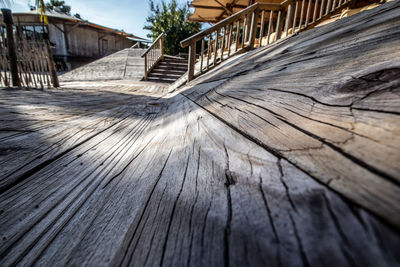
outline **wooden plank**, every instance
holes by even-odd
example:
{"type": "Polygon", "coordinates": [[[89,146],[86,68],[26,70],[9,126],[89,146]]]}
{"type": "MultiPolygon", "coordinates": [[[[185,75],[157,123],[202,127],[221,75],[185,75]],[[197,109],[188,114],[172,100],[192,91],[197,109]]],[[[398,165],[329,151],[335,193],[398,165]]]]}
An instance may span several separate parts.
{"type": "Polygon", "coordinates": [[[367,266],[396,265],[400,262],[399,203],[400,112],[399,73],[400,51],[399,2],[394,1],[377,8],[319,28],[315,31],[282,40],[279,44],[238,56],[234,61],[226,61],[209,73],[171,93],[163,86],[123,81],[79,82],[64,83],[62,90],[37,90],[18,88],[0,88],[0,180],[22,176],[0,193],[0,266],[45,266],[193,266],[367,266]]]}

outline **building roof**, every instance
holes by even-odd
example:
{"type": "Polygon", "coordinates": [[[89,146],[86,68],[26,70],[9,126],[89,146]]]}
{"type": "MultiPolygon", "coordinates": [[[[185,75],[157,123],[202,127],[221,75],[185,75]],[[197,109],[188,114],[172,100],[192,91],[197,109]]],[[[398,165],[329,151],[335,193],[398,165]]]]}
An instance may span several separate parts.
{"type": "MultiPolygon", "coordinates": [[[[82,24],[82,26],[86,26],[100,30],[101,30],[123,36],[133,38],[138,41],[148,41],[145,39],[129,33],[127,33],[122,30],[115,29],[104,26],[73,16],[68,15],[64,13],[56,11],[57,10],[46,10],[46,15],[48,18],[50,23],[55,20],[62,20],[82,24]]],[[[13,13],[13,16],[22,16],[27,15],[40,16],[40,12],[38,9],[34,10],[23,12],[19,12],[13,13]]]]}
{"type": "Polygon", "coordinates": [[[195,8],[195,12],[190,16],[189,21],[204,22],[209,22],[214,23],[219,21],[233,14],[238,12],[243,9],[256,2],[265,3],[280,3],[284,0],[225,0],[195,0],[191,2],[191,7],[195,8]]]}

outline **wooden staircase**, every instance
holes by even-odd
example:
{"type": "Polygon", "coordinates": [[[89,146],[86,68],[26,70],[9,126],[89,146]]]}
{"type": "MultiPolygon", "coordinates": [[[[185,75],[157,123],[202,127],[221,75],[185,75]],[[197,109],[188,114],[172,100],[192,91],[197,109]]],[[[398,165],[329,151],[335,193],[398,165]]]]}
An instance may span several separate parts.
{"type": "Polygon", "coordinates": [[[149,73],[147,79],[148,81],[166,83],[173,83],[187,72],[188,66],[188,61],[183,58],[164,55],[164,60],[160,60],[149,73]]]}

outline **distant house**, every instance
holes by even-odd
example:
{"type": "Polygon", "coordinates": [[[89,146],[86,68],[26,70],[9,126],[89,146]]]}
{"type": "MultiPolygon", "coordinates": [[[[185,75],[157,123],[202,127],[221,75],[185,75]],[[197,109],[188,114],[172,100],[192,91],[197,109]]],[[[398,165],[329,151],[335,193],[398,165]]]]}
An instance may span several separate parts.
{"type": "Polygon", "coordinates": [[[45,25],[40,22],[40,14],[38,10],[33,10],[27,12],[13,13],[14,23],[21,34],[25,34],[28,40],[41,40],[48,32],[50,41],[52,45],[53,54],[59,70],[64,70],[74,68],[82,64],[126,48],[134,46],[139,48],[148,41],[132,34],[126,33],[122,30],[118,30],[99,25],[88,21],[53,10],[46,10],[49,24],[45,25]]]}

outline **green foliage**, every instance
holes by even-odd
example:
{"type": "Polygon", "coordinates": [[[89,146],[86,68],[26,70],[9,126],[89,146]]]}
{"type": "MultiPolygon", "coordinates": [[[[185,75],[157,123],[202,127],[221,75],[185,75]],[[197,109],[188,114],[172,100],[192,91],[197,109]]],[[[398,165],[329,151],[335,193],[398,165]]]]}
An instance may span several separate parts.
{"type": "Polygon", "coordinates": [[[55,8],[55,7],[60,9],[61,12],[66,14],[70,16],[71,6],[65,4],[65,1],[53,0],[49,0],[51,1],[46,3],[46,8],[50,10],[55,8]]]}
{"type": "Polygon", "coordinates": [[[163,0],[158,4],[154,4],[154,0],[149,0],[151,15],[146,18],[146,24],[144,27],[145,30],[150,30],[152,34],[148,34],[147,37],[155,39],[164,31],[166,34],[164,42],[164,52],[169,55],[176,55],[187,50],[180,47],[179,42],[200,31],[201,27],[201,24],[196,22],[188,22],[187,20],[191,14],[187,4],[179,5],[176,0],[172,0],[168,3],[163,0]]]}

